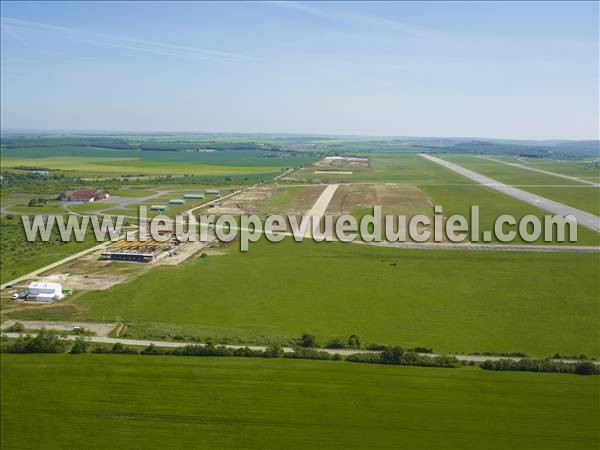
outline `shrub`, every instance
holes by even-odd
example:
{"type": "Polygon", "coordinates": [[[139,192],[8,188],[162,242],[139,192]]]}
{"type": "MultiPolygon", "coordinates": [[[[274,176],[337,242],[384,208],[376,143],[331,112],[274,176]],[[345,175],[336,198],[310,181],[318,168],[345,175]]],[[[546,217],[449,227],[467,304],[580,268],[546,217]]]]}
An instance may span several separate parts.
{"type": "Polygon", "coordinates": [[[7,327],[6,331],[11,332],[23,332],[25,329],[24,325],[20,322],[16,322],[8,328],[7,327]]]}
{"type": "Polygon", "coordinates": [[[381,351],[385,350],[386,346],[381,344],[369,344],[365,346],[366,351],[367,350],[376,351],[381,351]]]}
{"type": "Polygon", "coordinates": [[[378,353],[356,353],[346,357],[346,361],[364,363],[377,363],[377,364],[381,363],[381,355],[378,353]]]}
{"type": "Polygon", "coordinates": [[[346,345],[342,340],[338,339],[334,339],[326,344],[325,347],[331,349],[342,349],[346,347],[346,345]]]}
{"type": "Polygon", "coordinates": [[[107,347],[103,346],[95,346],[91,348],[91,353],[106,354],[111,353],[111,349],[107,347]]]}
{"type": "Polygon", "coordinates": [[[574,373],[586,375],[600,374],[600,367],[588,361],[584,361],[576,363],[572,363],[559,361],[555,361],[548,359],[543,360],[535,359],[526,359],[516,360],[503,359],[499,360],[486,360],[480,365],[483,369],[488,370],[520,371],[541,372],[574,373]]]}
{"type": "Polygon", "coordinates": [[[315,336],[307,333],[303,333],[303,334],[299,341],[299,345],[302,347],[308,348],[313,347],[317,347],[317,341],[315,336]]]}
{"type": "Polygon", "coordinates": [[[74,344],[70,351],[71,354],[77,354],[86,353],[88,349],[88,343],[82,338],[80,337],[76,339],[74,344]]]}
{"type": "Polygon", "coordinates": [[[327,352],[323,351],[316,350],[308,348],[296,348],[293,352],[283,354],[284,358],[301,359],[325,360],[329,360],[333,359],[333,355],[327,352]]]}
{"type": "Polygon", "coordinates": [[[404,349],[398,346],[387,348],[381,353],[381,364],[400,364],[403,353],[404,353],[404,349]]]}
{"type": "Polygon", "coordinates": [[[110,352],[116,354],[137,354],[139,353],[137,349],[123,346],[120,342],[116,342],[113,346],[110,352]]]}
{"type": "Polygon", "coordinates": [[[143,349],[140,353],[140,354],[147,355],[163,355],[168,353],[165,349],[158,347],[157,348],[154,344],[150,344],[150,345],[143,349]]]}
{"type": "Polygon", "coordinates": [[[414,352],[419,353],[433,353],[433,349],[432,348],[424,347],[415,347],[411,350],[414,352]]]}
{"type": "Polygon", "coordinates": [[[361,344],[359,336],[353,334],[349,337],[348,341],[348,345],[347,343],[348,348],[355,349],[359,349],[361,346],[361,344]]]}
{"type": "Polygon", "coordinates": [[[278,358],[283,357],[284,353],[283,349],[280,345],[276,344],[271,344],[266,348],[264,352],[264,356],[270,358],[278,358]]]}
{"type": "Polygon", "coordinates": [[[21,336],[12,344],[7,346],[4,350],[10,353],[60,353],[66,350],[68,343],[66,340],[61,339],[57,333],[43,329],[34,337],[29,335],[21,336]]]}
{"type": "Polygon", "coordinates": [[[587,375],[600,374],[600,367],[592,362],[586,361],[576,363],[574,372],[579,375],[587,375]]]}

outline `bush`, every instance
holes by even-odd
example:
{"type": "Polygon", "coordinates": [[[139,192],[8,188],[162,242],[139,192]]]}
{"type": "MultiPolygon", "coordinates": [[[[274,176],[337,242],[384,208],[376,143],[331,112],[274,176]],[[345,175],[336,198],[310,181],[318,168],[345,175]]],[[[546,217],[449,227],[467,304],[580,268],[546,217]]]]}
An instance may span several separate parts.
{"type": "Polygon", "coordinates": [[[418,353],[433,353],[433,349],[432,348],[424,347],[414,347],[412,350],[413,352],[418,353]]]}
{"type": "Polygon", "coordinates": [[[20,322],[16,322],[8,328],[5,330],[8,332],[23,332],[25,329],[24,325],[20,322]]]}
{"type": "Polygon", "coordinates": [[[111,349],[105,346],[95,346],[91,348],[91,353],[103,354],[107,354],[111,353],[111,349]]]}
{"type": "Polygon", "coordinates": [[[358,354],[353,354],[346,357],[346,361],[364,363],[368,363],[381,364],[381,355],[378,353],[356,353],[358,354]]]}
{"type": "Polygon", "coordinates": [[[312,347],[316,347],[318,346],[317,341],[315,336],[307,333],[304,333],[300,339],[298,344],[302,347],[308,348],[312,347]]]}
{"type": "Polygon", "coordinates": [[[355,349],[359,349],[361,346],[361,344],[359,336],[353,334],[349,337],[348,341],[348,345],[347,343],[348,348],[355,349]]]}
{"type": "Polygon", "coordinates": [[[381,364],[401,364],[402,356],[404,352],[404,349],[398,346],[387,348],[380,354],[381,364]]]}
{"type": "Polygon", "coordinates": [[[579,375],[587,375],[600,374],[600,367],[597,365],[593,363],[588,361],[583,361],[585,362],[580,362],[576,364],[574,372],[579,375]]]}
{"type": "Polygon", "coordinates": [[[453,368],[460,367],[462,364],[458,359],[452,356],[441,356],[431,357],[418,354],[414,352],[405,352],[399,347],[393,347],[381,353],[363,353],[351,355],[346,358],[346,361],[363,363],[384,364],[405,365],[427,367],[440,367],[453,368]]]}
{"type": "Polygon", "coordinates": [[[338,339],[334,339],[325,345],[326,348],[333,349],[343,349],[347,346],[346,345],[342,340],[338,339]]]}
{"type": "Polygon", "coordinates": [[[516,360],[503,359],[494,361],[490,360],[484,361],[480,366],[486,370],[515,371],[544,372],[569,373],[575,373],[583,375],[589,375],[600,374],[600,367],[590,362],[586,361],[575,363],[571,363],[559,361],[555,361],[548,359],[543,360],[535,359],[526,359],[516,360]]]}
{"type": "Polygon", "coordinates": [[[268,346],[264,352],[264,356],[268,358],[278,358],[283,357],[284,353],[283,349],[280,345],[276,344],[272,344],[268,346]]]}
{"type": "Polygon", "coordinates": [[[71,354],[77,354],[86,353],[88,349],[88,343],[82,338],[80,337],[76,339],[74,344],[70,351],[71,354]]]}
{"type": "Polygon", "coordinates": [[[168,351],[162,348],[158,347],[157,348],[154,344],[150,344],[150,345],[143,349],[140,353],[140,354],[145,355],[163,355],[168,354],[168,351]]]}
{"type": "Polygon", "coordinates": [[[308,348],[295,348],[294,352],[288,353],[283,354],[283,358],[300,359],[325,360],[330,360],[334,359],[334,355],[324,351],[321,351],[308,348]]]}
{"type": "Polygon", "coordinates": [[[110,351],[110,353],[117,354],[137,354],[139,353],[137,349],[123,346],[120,342],[116,342],[118,343],[115,343],[110,351]]]}
{"type": "Polygon", "coordinates": [[[386,346],[381,344],[369,344],[365,346],[366,351],[367,350],[376,351],[381,351],[385,350],[386,346]]]}
{"type": "Polygon", "coordinates": [[[21,336],[12,344],[7,346],[4,350],[10,353],[60,353],[66,350],[68,343],[66,340],[61,339],[57,333],[43,329],[34,337],[29,335],[21,336]]]}

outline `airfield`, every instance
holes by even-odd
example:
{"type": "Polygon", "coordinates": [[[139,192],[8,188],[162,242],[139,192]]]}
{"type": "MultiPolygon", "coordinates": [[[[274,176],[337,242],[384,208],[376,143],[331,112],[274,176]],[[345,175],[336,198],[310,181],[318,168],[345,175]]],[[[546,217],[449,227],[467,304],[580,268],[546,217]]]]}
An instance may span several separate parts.
{"type": "MultiPolygon", "coordinates": [[[[304,332],[314,334],[320,349],[358,334],[364,347],[397,346],[432,349],[435,354],[456,355],[465,361],[521,354],[542,359],[556,354],[600,357],[598,303],[600,257],[598,170],[576,162],[539,161],[508,156],[425,154],[421,152],[350,152],[335,156],[310,150],[288,158],[231,151],[160,155],[101,149],[85,152],[59,148],[54,156],[35,149],[3,151],[3,169],[19,173],[32,164],[95,180],[112,195],[105,201],[74,205],[53,199],[60,190],[43,192],[51,201],[35,208],[26,205],[35,194],[19,187],[2,191],[3,260],[1,317],[3,330],[18,321],[45,326],[74,323],[102,330],[90,340],[106,345],[118,342],[172,346],[210,342],[237,347],[263,348],[274,343],[290,349],[304,332]],[[137,207],[167,204],[165,215],[189,221],[190,214],[325,215],[362,217],[379,204],[385,214],[427,215],[433,219],[433,205],[443,205],[444,220],[456,213],[468,216],[471,204],[479,205],[481,231],[492,229],[495,218],[501,214],[545,216],[549,210],[539,198],[582,214],[576,243],[475,240],[395,244],[294,241],[252,243],[248,252],[240,252],[238,242],[224,243],[213,238],[207,243],[171,243],[162,247],[146,262],[110,260],[107,254],[136,248],[90,240],[76,243],[23,243],[14,214],[126,215],[128,230],[138,232],[137,207]],[[49,305],[10,301],[11,293],[34,280],[58,280],[74,294],[49,305]],[[179,204],[168,203],[187,194],[205,195],[179,204]],[[532,202],[510,193],[510,188],[532,195],[532,202]],[[455,167],[478,174],[481,178],[466,176],[455,167]]],[[[445,444],[445,448],[462,448],[474,440],[483,448],[530,448],[534,444],[549,448],[593,448],[597,440],[589,420],[599,412],[594,380],[566,374],[492,373],[474,368],[444,369],[381,366],[322,361],[263,360],[232,358],[175,358],[167,356],[83,355],[75,363],[72,355],[2,355],[2,407],[12,409],[19,400],[27,411],[50,408],[74,427],[92,434],[65,433],[56,421],[45,422],[39,435],[47,438],[56,428],[55,443],[68,446],[68,439],[90,439],[98,423],[111,429],[110,438],[129,443],[128,429],[153,424],[155,432],[134,435],[137,443],[158,442],[161,428],[178,429],[176,442],[206,429],[198,448],[238,448],[243,429],[248,447],[274,447],[267,435],[277,433],[282,448],[329,447],[320,423],[335,423],[336,444],[364,449],[363,431],[376,433],[376,442],[423,448],[445,444]],[[122,377],[121,388],[105,391],[101,381],[108,376],[122,377]],[[85,404],[95,404],[102,394],[113,399],[100,411],[91,412],[85,404]],[[152,374],[160,373],[166,387],[160,393],[152,389],[152,374]],[[65,400],[53,405],[35,395],[42,390],[65,400]],[[90,371],[85,392],[77,396],[71,390],[90,371]],[[293,403],[298,407],[284,420],[281,409],[293,403]],[[355,392],[350,410],[344,392],[355,392]],[[390,396],[376,407],[369,399],[390,396]],[[427,428],[427,439],[414,435],[427,428]],[[28,377],[40,363],[44,368],[28,377]],[[60,385],[46,380],[65,379],[60,385]],[[250,406],[258,397],[263,404],[250,406]]],[[[16,445],[34,432],[16,411],[3,420],[3,442],[16,445]]],[[[343,355],[359,350],[340,349],[343,355]]]]}

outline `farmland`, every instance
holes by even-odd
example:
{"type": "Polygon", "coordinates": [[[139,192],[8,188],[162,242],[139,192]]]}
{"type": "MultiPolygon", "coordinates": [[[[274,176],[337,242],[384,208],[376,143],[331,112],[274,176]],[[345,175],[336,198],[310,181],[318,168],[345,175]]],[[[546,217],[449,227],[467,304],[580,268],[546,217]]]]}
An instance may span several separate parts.
{"type": "Polygon", "coordinates": [[[152,357],[116,355],[2,355],[2,447],[61,447],[112,448],[117,441],[124,447],[161,448],[187,447],[192,441],[195,448],[403,448],[554,449],[593,449],[599,445],[595,419],[598,414],[598,391],[595,379],[557,374],[495,373],[464,369],[435,369],[354,364],[335,362],[222,358],[152,357]]]}

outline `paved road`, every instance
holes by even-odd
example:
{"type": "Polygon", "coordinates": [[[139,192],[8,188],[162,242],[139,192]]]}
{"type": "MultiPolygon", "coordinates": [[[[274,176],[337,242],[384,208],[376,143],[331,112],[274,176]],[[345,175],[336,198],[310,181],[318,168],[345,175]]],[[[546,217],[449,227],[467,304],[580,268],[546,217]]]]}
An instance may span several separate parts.
{"type": "Polygon", "coordinates": [[[489,157],[479,156],[483,159],[486,159],[495,162],[523,169],[541,173],[574,181],[579,183],[588,184],[596,187],[600,187],[600,183],[597,183],[592,181],[577,177],[565,175],[541,169],[528,166],[522,164],[512,163],[504,161],[489,157]]]}
{"type": "Polygon", "coordinates": [[[537,207],[553,214],[564,216],[571,215],[576,218],[578,225],[583,226],[597,232],[600,232],[600,217],[537,195],[517,188],[513,186],[504,184],[458,165],[428,154],[420,154],[420,156],[431,161],[441,165],[468,178],[488,187],[537,207]]]}
{"type": "MultiPolygon", "coordinates": [[[[184,347],[188,345],[199,345],[204,346],[207,344],[201,343],[143,340],[133,339],[114,338],[103,336],[91,336],[86,338],[91,342],[109,344],[114,344],[118,342],[124,345],[141,346],[148,346],[152,344],[158,347],[173,348],[184,347]]],[[[507,359],[517,361],[523,359],[518,357],[471,355],[445,355],[433,353],[419,353],[419,355],[432,357],[443,356],[453,356],[462,361],[467,361],[482,362],[488,360],[498,360],[507,359]]],[[[316,348],[313,350],[322,351],[331,354],[338,354],[344,356],[361,353],[377,353],[376,351],[372,351],[360,349],[338,349],[316,348]]],[[[267,346],[227,345],[223,347],[234,349],[248,348],[257,351],[263,351],[267,349],[267,346]]],[[[18,338],[21,334],[12,332],[8,332],[3,334],[10,338],[18,338]]],[[[579,362],[578,360],[564,359],[557,359],[554,361],[569,362],[579,362]]],[[[295,350],[290,347],[284,347],[283,352],[290,353],[295,350]]],[[[72,340],[76,339],[80,336],[68,335],[65,339],[72,340]]],[[[36,333],[27,333],[34,336],[36,333]]],[[[600,364],[600,362],[593,362],[596,364],[600,364]]]]}

